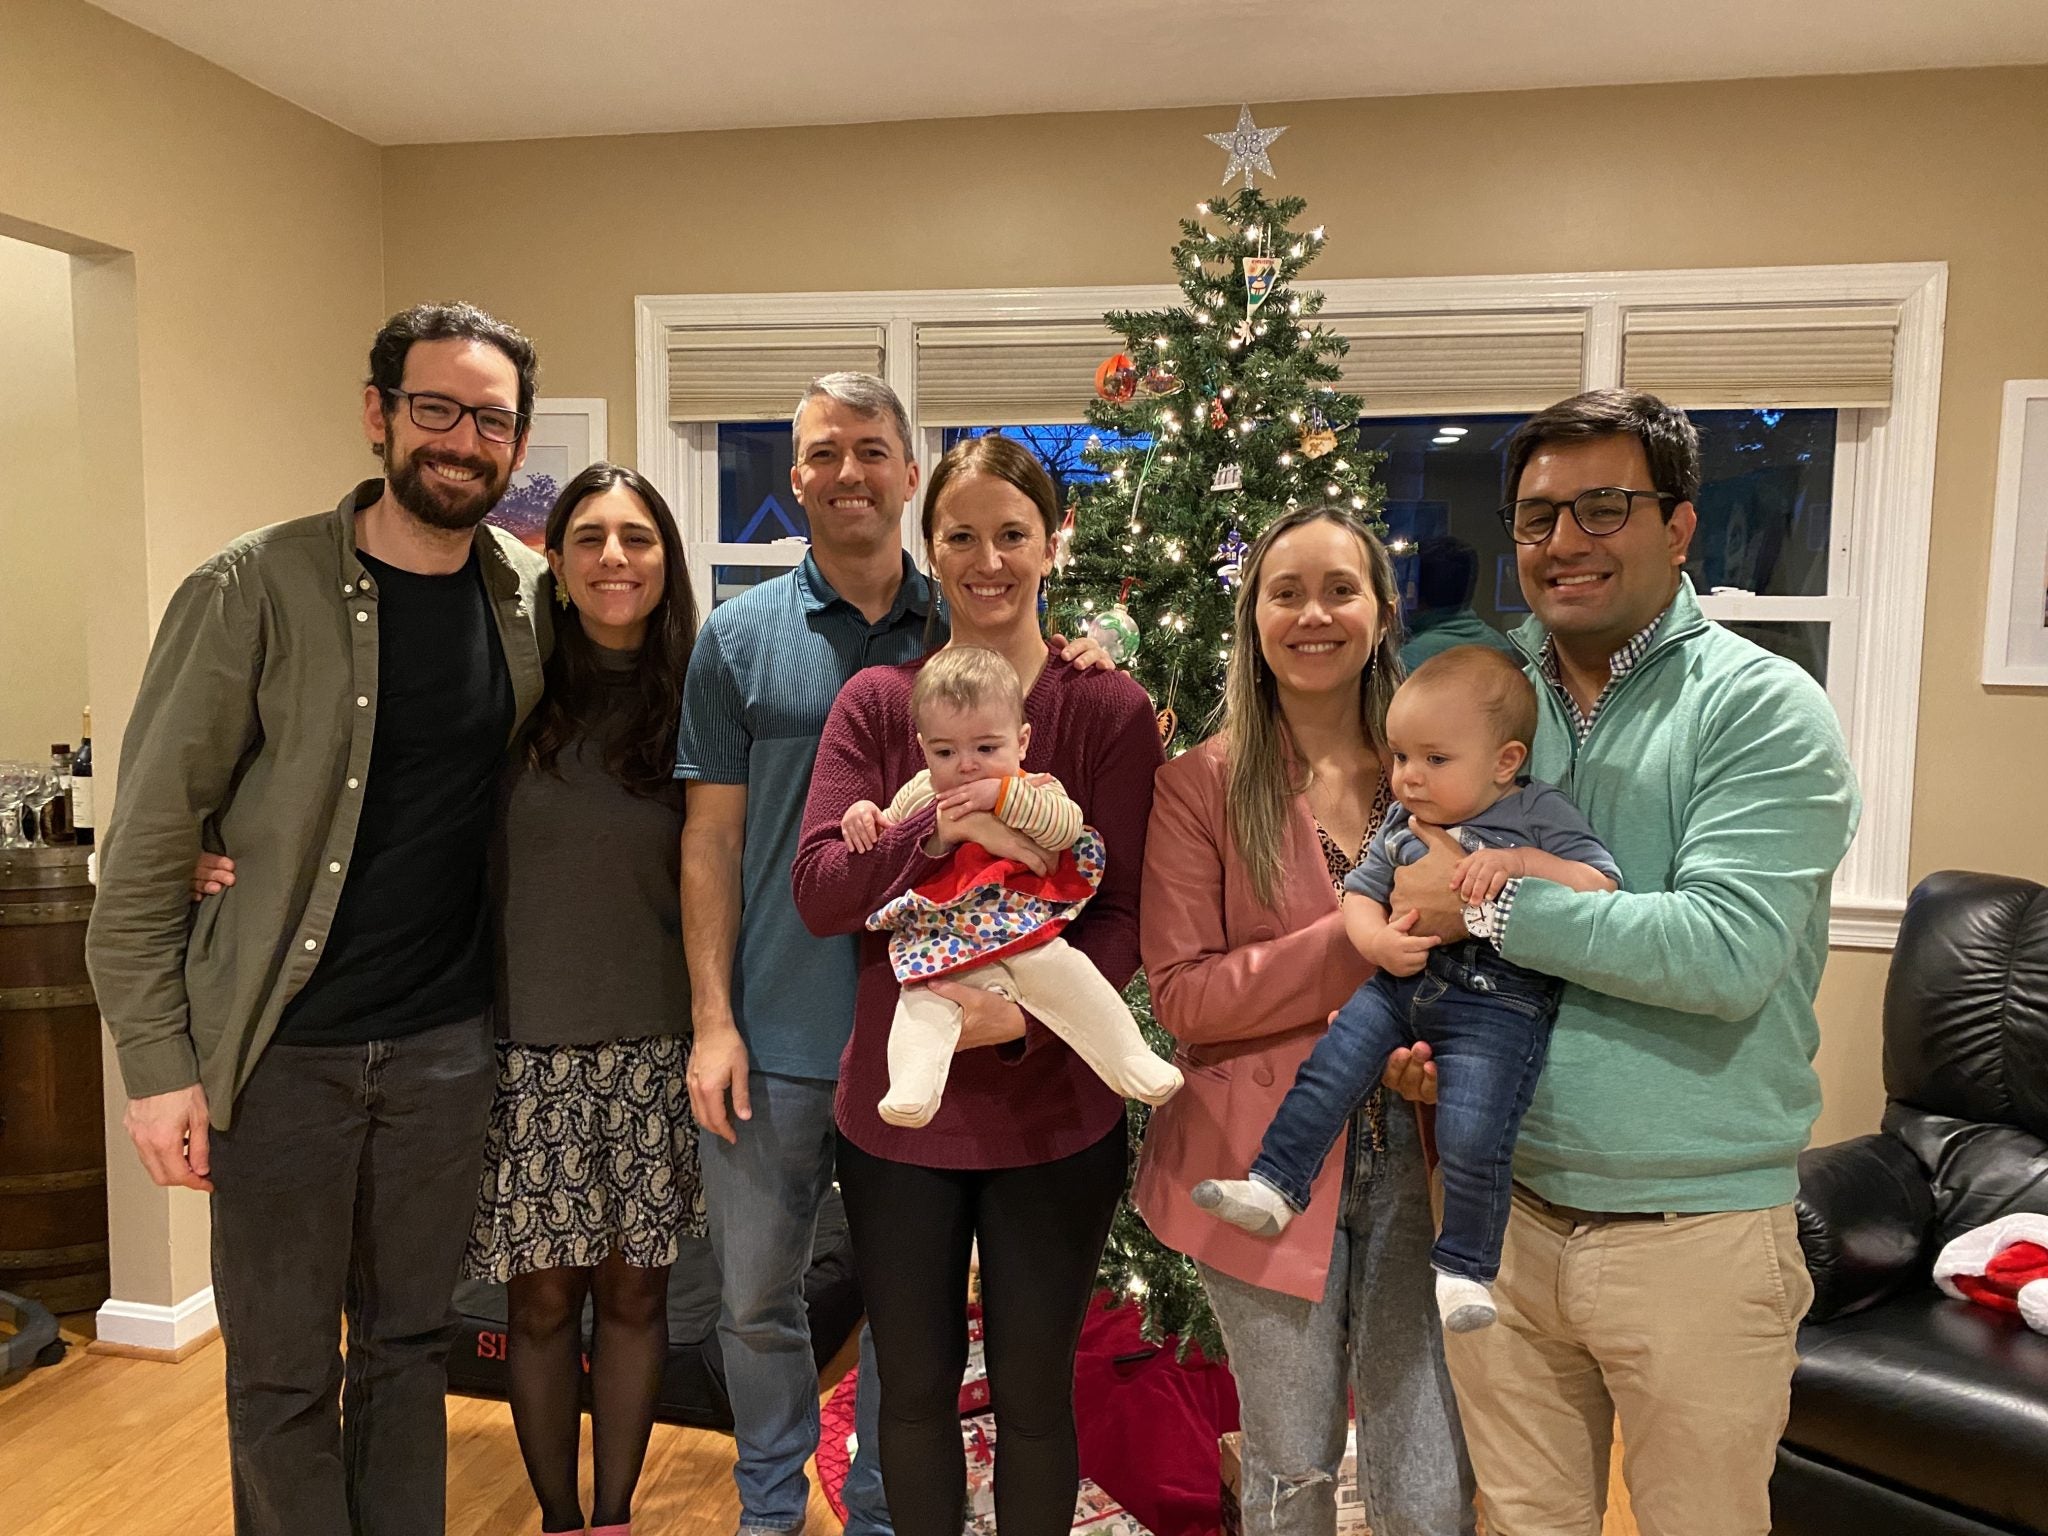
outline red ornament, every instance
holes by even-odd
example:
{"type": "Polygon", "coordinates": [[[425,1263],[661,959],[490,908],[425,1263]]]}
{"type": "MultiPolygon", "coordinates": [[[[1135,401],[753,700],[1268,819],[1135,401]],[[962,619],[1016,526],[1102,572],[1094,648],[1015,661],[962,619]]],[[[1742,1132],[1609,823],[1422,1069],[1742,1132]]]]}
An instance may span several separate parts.
{"type": "Polygon", "coordinates": [[[1211,397],[1209,414],[1209,425],[1214,430],[1221,431],[1226,429],[1229,424],[1228,412],[1221,399],[1211,397]]]}
{"type": "Polygon", "coordinates": [[[1096,392],[1101,398],[1113,404],[1123,405],[1133,399],[1137,391],[1139,376],[1133,358],[1120,352],[1101,362],[1096,371],[1094,385],[1096,392]]]}
{"type": "Polygon", "coordinates": [[[1181,381],[1170,364],[1161,362],[1146,372],[1143,380],[1144,386],[1149,393],[1156,395],[1171,394],[1181,388],[1181,381]]]}

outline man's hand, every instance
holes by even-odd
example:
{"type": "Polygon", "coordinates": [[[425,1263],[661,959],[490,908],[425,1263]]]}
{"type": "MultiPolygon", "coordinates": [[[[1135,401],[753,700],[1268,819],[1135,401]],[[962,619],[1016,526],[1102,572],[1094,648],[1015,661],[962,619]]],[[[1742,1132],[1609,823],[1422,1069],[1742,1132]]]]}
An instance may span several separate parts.
{"type": "Polygon", "coordinates": [[[700,1128],[736,1146],[737,1136],[732,1120],[750,1121],[749,1059],[746,1047],[730,1016],[718,1021],[697,1020],[687,1076],[692,1113],[700,1128]],[[727,1111],[727,1093],[731,1095],[731,1120],[727,1111]]]}
{"type": "Polygon", "coordinates": [[[1388,905],[1394,913],[1412,912],[1417,916],[1412,928],[1416,934],[1433,936],[1448,944],[1470,937],[1462,918],[1462,904],[1453,888],[1452,871],[1467,857],[1462,847],[1442,828],[1419,821],[1410,821],[1410,830],[1422,839],[1430,850],[1422,860],[1398,867],[1388,905]]]}
{"type": "Polygon", "coordinates": [[[191,880],[191,895],[194,902],[219,893],[235,883],[234,861],[225,855],[202,851],[196,860],[191,880]]]}
{"type": "Polygon", "coordinates": [[[986,989],[940,979],[928,983],[930,990],[962,1009],[962,1028],[954,1053],[1023,1039],[1026,1030],[1025,1015],[1015,1002],[986,989]]]}
{"type": "Polygon", "coordinates": [[[122,1121],[136,1148],[142,1165],[156,1184],[165,1187],[182,1186],[211,1193],[208,1102],[203,1088],[197,1083],[163,1094],[130,1099],[122,1121]]]}
{"type": "Polygon", "coordinates": [[[1410,909],[1379,929],[1372,935],[1372,953],[1368,955],[1378,969],[1399,977],[1412,976],[1424,968],[1429,953],[1439,942],[1435,937],[1412,932],[1418,915],[1410,909]]]}
{"type": "Polygon", "coordinates": [[[936,797],[936,804],[955,817],[976,811],[993,813],[1001,797],[1006,778],[1000,777],[979,779],[953,788],[936,797]]]}
{"type": "Polygon", "coordinates": [[[1425,1042],[1419,1042],[1411,1047],[1399,1047],[1391,1053],[1383,1072],[1382,1081],[1385,1086],[1408,1101],[1434,1105],[1437,1101],[1437,1067],[1431,1059],[1431,1047],[1425,1042]]]}
{"type": "Polygon", "coordinates": [[[1089,636],[1074,640],[1055,634],[1048,637],[1049,643],[1061,660],[1081,670],[1116,670],[1117,664],[1100,644],[1089,636]]]}
{"type": "Polygon", "coordinates": [[[881,809],[873,801],[861,800],[853,803],[843,815],[841,824],[842,838],[854,853],[866,853],[874,847],[887,823],[881,809]]]}
{"type": "Polygon", "coordinates": [[[1477,905],[1496,897],[1509,879],[1529,875],[1528,850],[1520,848],[1504,849],[1484,848],[1466,855],[1451,871],[1451,882],[1463,903],[1477,905]]]}

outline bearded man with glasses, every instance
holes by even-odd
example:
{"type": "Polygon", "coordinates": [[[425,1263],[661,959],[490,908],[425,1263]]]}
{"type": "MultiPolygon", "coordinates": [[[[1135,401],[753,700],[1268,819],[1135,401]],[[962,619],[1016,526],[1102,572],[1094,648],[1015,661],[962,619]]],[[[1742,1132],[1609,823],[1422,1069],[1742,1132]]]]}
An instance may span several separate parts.
{"type": "Polygon", "coordinates": [[[549,633],[540,557],[483,521],[523,459],[537,371],[531,342],[478,308],[424,305],[392,317],[373,341],[361,423],[385,473],[351,489],[333,510],[243,535],[189,576],[169,601],[128,723],[87,948],[90,970],[130,1097],[125,1124],[153,1180],[211,1192],[213,1285],[224,1343],[235,1528],[239,1536],[396,1536],[444,1528],[446,1355],[453,1335],[452,1291],[474,1212],[495,1069],[489,1014],[494,985],[484,878],[494,790],[510,739],[540,696],[549,633]],[[235,882],[189,907],[193,864],[202,849],[236,854],[235,882]]]}
{"type": "MultiPolygon", "coordinates": [[[[1445,1339],[1469,1449],[1494,1536],[1582,1536],[1601,1527],[1613,1429],[1618,1416],[1632,1508],[1644,1536],[1766,1536],[1775,1448],[1787,1416],[1797,1328],[1813,1294],[1796,1234],[1796,1162],[1819,1108],[1814,1001],[1827,951],[1831,878],[1853,834],[1861,801],[1828,698],[1803,670],[1704,618],[1684,569],[1700,473],[1697,435],[1683,413],[1646,394],[1605,390],[1568,399],[1529,420],[1510,443],[1503,509],[1531,618],[1513,634],[1543,703],[1529,773],[1562,789],[1585,814],[1623,871],[1619,891],[1587,894],[1538,879],[1511,880],[1493,901],[1461,907],[1448,875],[1462,849],[1432,830],[1432,855],[1399,871],[1391,906],[1418,910],[1417,932],[1487,939],[1511,962],[1566,981],[1550,1052],[1515,1152],[1516,1187],[1496,1296],[1498,1326],[1445,1339]]],[[[1426,1046],[1393,1054],[1386,1081],[1412,1099],[1434,1097],[1426,1046]]]]}

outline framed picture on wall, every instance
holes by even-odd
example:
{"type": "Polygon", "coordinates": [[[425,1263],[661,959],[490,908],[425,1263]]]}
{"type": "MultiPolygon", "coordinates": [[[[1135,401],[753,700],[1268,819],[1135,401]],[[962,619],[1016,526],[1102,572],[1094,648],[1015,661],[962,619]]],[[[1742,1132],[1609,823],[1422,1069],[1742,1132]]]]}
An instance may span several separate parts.
{"type": "Polygon", "coordinates": [[[2004,390],[1982,681],[1988,685],[2048,687],[2048,379],[2009,381],[2004,390]]]}
{"type": "Polygon", "coordinates": [[[608,457],[607,402],[601,398],[539,398],[535,399],[525,461],[511,481],[505,496],[486,520],[510,532],[532,548],[541,548],[548,514],[562,486],[592,463],[608,457]]]}

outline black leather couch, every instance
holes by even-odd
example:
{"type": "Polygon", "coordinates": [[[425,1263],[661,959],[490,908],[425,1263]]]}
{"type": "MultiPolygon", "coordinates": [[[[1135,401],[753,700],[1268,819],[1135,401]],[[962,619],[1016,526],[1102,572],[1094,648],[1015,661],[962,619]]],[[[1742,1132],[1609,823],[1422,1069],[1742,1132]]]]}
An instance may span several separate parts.
{"type": "Polygon", "coordinates": [[[1909,900],[1889,974],[1884,1007],[1884,1079],[1889,1100],[1881,1133],[1810,1151],[1800,1161],[1799,1229],[1817,1296],[1800,1335],[1801,1360],[1772,1488],[1773,1536],[1987,1536],[1991,1533],[2048,1533],[2048,1341],[2017,1318],[1947,1298],[1931,1282],[1932,1260],[1949,1239],[2013,1211],[2048,1213],[2048,888],[2025,879],[1950,871],[1927,878],[1909,900]]]}

